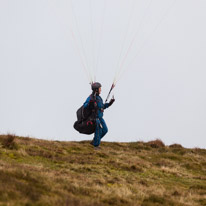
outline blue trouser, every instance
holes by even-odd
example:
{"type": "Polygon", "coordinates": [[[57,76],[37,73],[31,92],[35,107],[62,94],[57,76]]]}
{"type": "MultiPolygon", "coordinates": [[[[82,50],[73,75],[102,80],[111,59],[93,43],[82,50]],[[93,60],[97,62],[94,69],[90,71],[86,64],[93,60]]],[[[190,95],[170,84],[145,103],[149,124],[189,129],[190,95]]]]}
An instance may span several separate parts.
{"type": "Polygon", "coordinates": [[[94,146],[99,146],[102,138],[105,136],[108,131],[107,125],[106,124],[103,118],[100,118],[96,119],[96,127],[94,139],[94,146]]]}

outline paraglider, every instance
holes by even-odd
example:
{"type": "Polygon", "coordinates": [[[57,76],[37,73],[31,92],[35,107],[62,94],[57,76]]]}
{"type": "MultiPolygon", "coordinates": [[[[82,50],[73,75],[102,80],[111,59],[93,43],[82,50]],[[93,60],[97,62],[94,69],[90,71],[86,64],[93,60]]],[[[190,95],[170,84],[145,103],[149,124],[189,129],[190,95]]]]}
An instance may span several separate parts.
{"type": "Polygon", "coordinates": [[[81,133],[87,134],[91,134],[94,133],[94,137],[91,143],[94,147],[95,149],[99,149],[99,146],[101,142],[101,139],[105,136],[108,131],[107,125],[106,124],[103,118],[104,110],[108,108],[114,103],[115,99],[113,98],[111,99],[109,103],[103,103],[103,101],[100,95],[101,93],[101,84],[97,82],[96,82],[92,84],[92,93],[87,99],[84,104],[80,109],[83,113],[87,111],[87,116],[86,118],[82,117],[80,117],[82,115],[77,115],[77,116],[81,118],[74,124],[74,128],[81,133]]]}
{"type": "MultiPolygon", "coordinates": [[[[177,0],[160,0],[158,5],[156,1],[148,0],[135,1],[137,0],[124,1],[125,5],[122,7],[126,14],[124,17],[126,19],[125,23],[126,27],[122,29],[123,35],[122,42],[119,42],[120,48],[119,57],[116,63],[116,68],[114,72],[114,77],[111,88],[106,99],[105,104],[100,96],[101,90],[101,85],[96,80],[98,67],[100,67],[99,61],[101,48],[103,44],[103,29],[106,25],[105,20],[106,13],[108,6],[114,5],[113,9],[109,8],[112,12],[118,10],[118,1],[110,1],[110,3],[106,0],[96,1],[92,0],[84,1],[78,1],[69,0],[70,4],[69,3],[70,26],[68,27],[77,53],[79,57],[82,67],[92,87],[92,94],[87,99],[77,112],[77,120],[74,125],[74,128],[82,134],[95,134],[92,145],[99,146],[102,137],[106,134],[108,130],[103,118],[103,110],[112,105],[115,100],[112,98],[108,104],[107,102],[112,91],[126,70],[128,70],[130,64],[137,58],[152,35],[155,32],[174,5],[177,0]],[[82,13],[77,14],[77,8],[81,7],[88,11],[86,18],[80,18],[82,13]],[[86,24],[84,32],[81,32],[81,26],[86,24]],[[88,38],[84,42],[83,38],[87,32],[88,38]],[[94,8],[99,8],[95,17],[95,12],[94,8]],[[130,54],[133,49],[134,56],[130,56],[130,54]],[[155,13],[155,17],[151,15],[155,13]],[[144,34],[142,31],[145,29],[144,34]]],[[[110,31],[111,34],[114,31],[110,31]]]]}

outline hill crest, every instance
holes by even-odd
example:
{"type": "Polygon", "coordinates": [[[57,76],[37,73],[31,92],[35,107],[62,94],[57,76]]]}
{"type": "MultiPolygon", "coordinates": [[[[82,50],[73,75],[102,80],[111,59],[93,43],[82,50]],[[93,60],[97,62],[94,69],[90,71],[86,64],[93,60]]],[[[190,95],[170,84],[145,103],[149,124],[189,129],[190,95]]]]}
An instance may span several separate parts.
{"type": "Polygon", "coordinates": [[[140,205],[144,206],[155,205],[186,205],[190,206],[201,205],[206,205],[206,150],[197,148],[187,149],[178,144],[167,146],[160,140],[156,140],[148,142],[118,143],[101,142],[101,150],[95,151],[88,141],[76,142],[71,142],[49,141],[24,137],[19,137],[12,135],[0,135],[0,205],[61,205],[78,206],[129,205],[133,206],[140,205]]]}

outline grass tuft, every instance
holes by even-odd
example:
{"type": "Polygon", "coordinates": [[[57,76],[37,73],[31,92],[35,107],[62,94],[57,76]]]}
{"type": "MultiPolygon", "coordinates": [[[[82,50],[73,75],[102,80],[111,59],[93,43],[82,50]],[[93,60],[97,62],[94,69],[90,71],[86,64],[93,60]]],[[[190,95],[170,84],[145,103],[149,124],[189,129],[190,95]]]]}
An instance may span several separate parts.
{"type": "Polygon", "coordinates": [[[168,147],[172,148],[176,148],[180,149],[184,147],[180,144],[173,144],[168,147]]]}
{"type": "Polygon", "coordinates": [[[7,134],[9,135],[6,135],[2,142],[3,147],[8,149],[12,149],[10,150],[15,149],[17,150],[18,148],[18,146],[16,142],[15,141],[16,136],[12,134],[7,134]]]}
{"type": "Polygon", "coordinates": [[[151,141],[150,141],[146,144],[153,148],[164,148],[165,146],[165,144],[161,141],[163,140],[158,139],[151,141]]]}
{"type": "Polygon", "coordinates": [[[150,206],[159,205],[166,206],[164,205],[171,206],[176,206],[173,201],[169,200],[168,200],[165,198],[160,196],[154,195],[153,194],[151,195],[147,198],[144,199],[142,206],[150,206]]]}

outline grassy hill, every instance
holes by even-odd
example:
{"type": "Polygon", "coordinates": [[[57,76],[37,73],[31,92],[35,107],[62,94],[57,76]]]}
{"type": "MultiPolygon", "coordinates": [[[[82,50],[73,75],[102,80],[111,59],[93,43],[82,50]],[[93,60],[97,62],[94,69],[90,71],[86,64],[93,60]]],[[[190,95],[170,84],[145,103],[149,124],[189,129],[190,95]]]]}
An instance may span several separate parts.
{"type": "Polygon", "coordinates": [[[206,205],[206,150],[196,148],[192,149],[186,149],[177,144],[166,146],[159,140],[146,143],[142,142],[130,143],[113,143],[103,142],[99,151],[94,150],[92,146],[87,141],[79,142],[71,142],[49,141],[28,138],[18,137],[11,135],[0,135],[0,205],[45,205],[90,206],[117,205],[136,206],[140,205],[145,206],[161,205],[170,206],[191,205],[189,206],[202,205],[206,205]]]}

